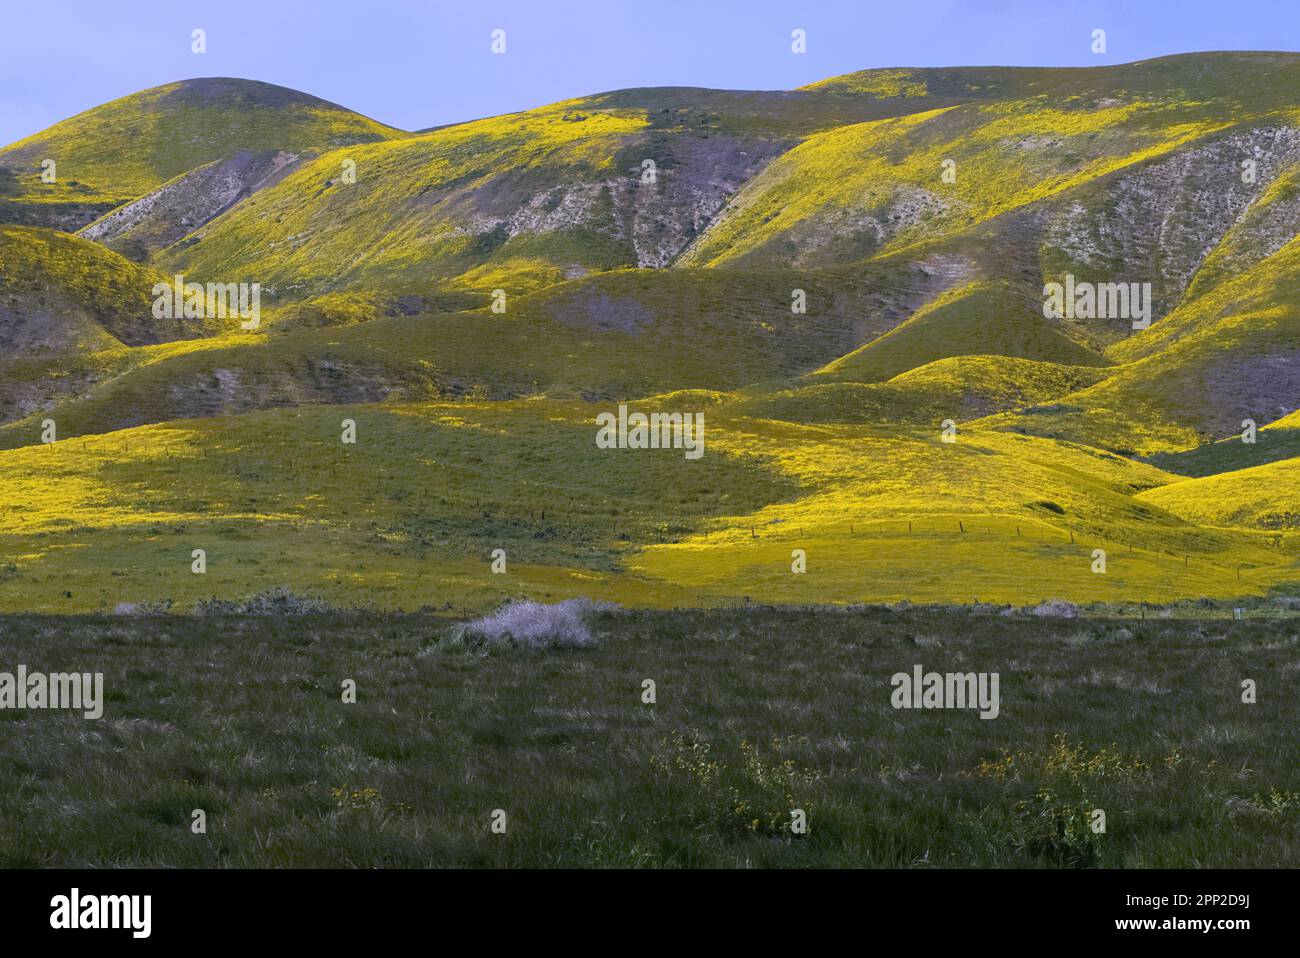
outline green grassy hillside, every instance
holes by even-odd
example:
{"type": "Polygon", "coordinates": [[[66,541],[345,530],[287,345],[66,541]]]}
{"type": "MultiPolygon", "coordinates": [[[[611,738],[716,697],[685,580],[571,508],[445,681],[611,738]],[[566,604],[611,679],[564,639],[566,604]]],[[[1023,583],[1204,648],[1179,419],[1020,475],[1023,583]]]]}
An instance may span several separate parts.
{"type": "Polygon", "coordinates": [[[177,175],[241,151],[277,150],[316,153],[335,147],[380,140],[402,133],[315,97],[262,82],[227,78],[202,78],[169,84],[127,96],[87,111],[0,150],[0,222],[16,222],[75,229],[124,202],[141,197],[177,175]],[[55,160],[56,183],[42,183],[42,161],[55,160]]]}
{"type": "Polygon", "coordinates": [[[1152,463],[1168,471],[1190,477],[1202,477],[1240,470],[1300,456],[1300,411],[1271,423],[1256,423],[1255,442],[1245,442],[1249,432],[1245,428],[1239,434],[1178,453],[1157,454],[1149,458],[1152,463]]]}
{"type": "Polygon", "coordinates": [[[1209,104],[1152,102],[1133,96],[1092,99],[1079,96],[1049,104],[1041,99],[982,102],[917,113],[901,118],[845,126],[809,137],[747,183],[716,223],[683,259],[694,265],[737,265],[785,262],[810,266],[850,261],[915,245],[1059,194],[1126,167],[1165,154],[1224,127],[1230,115],[1209,104]],[[952,183],[944,180],[945,160],[955,163],[952,183]]]}
{"type": "Polygon", "coordinates": [[[679,450],[602,450],[595,445],[596,415],[614,404],[532,400],[377,406],[309,406],[143,427],[0,452],[0,481],[10,493],[0,513],[0,553],[12,567],[0,580],[0,610],[111,610],[121,603],[171,601],[184,608],[207,596],[241,596],[278,585],[330,595],[340,602],[404,608],[449,602],[457,609],[481,609],[513,595],[553,598],[587,595],[635,605],[718,605],[749,596],[777,602],[972,601],[1034,604],[1047,598],[1114,602],[1259,595],[1294,578],[1300,540],[1286,530],[1203,528],[1139,494],[1178,479],[1145,465],[1083,447],[997,432],[960,430],[956,443],[941,443],[939,429],[801,425],[734,416],[702,394],[676,393],[635,404],[635,409],[704,410],[706,453],[692,462],[679,450]],[[492,550],[501,548],[509,557],[505,575],[491,572],[492,550]],[[807,573],[791,572],[793,549],[806,551],[807,573]],[[191,571],[193,549],[206,550],[207,572],[191,571]],[[356,422],[356,444],[341,442],[346,419],[356,422]],[[1094,572],[1095,548],[1109,554],[1105,573],[1094,572]]]}
{"type": "Polygon", "coordinates": [[[1300,507],[1292,493],[1300,482],[1300,458],[1293,458],[1201,478],[1189,479],[1144,493],[1141,499],[1192,522],[1215,527],[1239,527],[1268,530],[1287,531],[1300,527],[1300,507]]]}
{"type": "MultiPolygon", "coordinates": [[[[452,313],[386,317],[338,327],[304,328],[291,318],[283,331],[272,313],[265,333],[245,334],[141,353],[122,373],[56,411],[66,435],[97,433],[138,424],[296,404],[480,396],[500,399],[531,395],[620,399],[679,389],[733,390],[758,381],[778,381],[813,370],[873,336],[928,294],[927,279],[899,280],[888,298],[863,278],[772,270],[730,276],[682,270],[660,272],[624,270],[571,282],[516,299],[507,297],[505,313],[493,313],[482,296],[477,309],[452,313]],[[800,283],[811,305],[806,313],[790,312],[790,289],[800,283]]],[[[0,446],[16,446],[38,441],[43,413],[0,429],[0,446]]]]}
{"type": "Polygon", "coordinates": [[[726,194],[783,147],[791,132],[778,125],[778,132],[719,129],[713,117],[621,105],[626,96],[568,101],[538,110],[454,126],[400,140],[337,151],[304,166],[203,229],[167,255],[167,264],[203,274],[258,274],[274,294],[286,300],[344,289],[407,289],[411,284],[448,283],[489,292],[499,286],[517,294],[594,271],[670,262],[726,194]],[[356,162],[356,183],[343,182],[339,173],[344,159],[356,162]],[[644,160],[656,163],[655,182],[641,182],[644,160]]]}
{"type": "Polygon", "coordinates": [[[283,583],[346,601],[412,609],[435,600],[477,610],[510,596],[598,596],[633,605],[727,605],[748,597],[793,604],[881,601],[1116,602],[1263,596],[1300,582],[1292,518],[1300,395],[1300,200],[1300,54],[1201,54],[1084,70],[966,68],[864,71],[785,93],[654,88],[617,91],[407,135],[293,91],[240,81],[186,81],[116,101],[0,152],[0,216],[44,206],[59,223],[98,204],[115,208],[75,236],[22,226],[0,227],[0,480],[0,609],[103,610],[125,602],[229,598],[283,583]],[[148,312],[152,283],[179,272],[196,282],[260,282],[265,300],[260,330],[164,328],[148,312]],[[596,448],[595,416],[619,404],[706,415],[706,455],[596,448]],[[1131,315],[1046,319],[1043,286],[1069,276],[1082,283],[1150,283],[1151,327],[1135,331],[1131,315]],[[61,181],[47,193],[30,182],[40,154],[58,148],[61,181]],[[189,573],[192,549],[208,549],[210,572],[189,573]],[[508,576],[489,571],[494,547],[511,555],[508,576]],[[339,443],[343,419],[358,422],[357,446],[339,443]],[[1246,418],[1261,426],[1254,445],[1236,440],[1246,418]],[[42,445],[43,420],[56,420],[60,443],[42,445]],[[807,573],[791,572],[793,550],[804,550],[807,573]]]}
{"type": "Polygon", "coordinates": [[[820,81],[803,88],[853,97],[885,98],[948,97],[982,100],[1119,96],[1126,93],[1150,98],[1217,99],[1235,107],[1282,108],[1293,107],[1295,82],[1300,76],[1300,56],[1292,52],[1236,51],[1174,55],[1131,63],[1086,68],[984,67],[900,68],[864,70],[820,81]]]}
{"type": "Polygon", "coordinates": [[[1048,362],[1068,366],[1105,366],[1103,356],[1077,343],[1041,315],[1041,299],[1014,290],[1004,283],[974,283],[949,291],[917,310],[906,322],[859,349],[836,360],[816,373],[818,380],[873,382],[886,380],[935,361],[958,356],[995,355],[1048,362]]]}
{"type": "Polygon", "coordinates": [[[1243,420],[1254,419],[1260,426],[1300,409],[1300,370],[1296,343],[1300,323],[1300,241],[1294,240],[1254,267],[1193,300],[1153,327],[1110,349],[1107,356],[1120,363],[1108,379],[1034,410],[992,418],[987,424],[1142,454],[1179,451],[1241,432],[1243,420]]]}
{"type": "Polygon", "coordinates": [[[819,373],[801,380],[811,385],[741,390],[728,406],[751,416],[809,423],[862,423],[904,422],[918,425],[933,424],[949,418],[962,422],[1047,401],[1085,387],[1105,378],[1105,370],[1094,366],[1076,366],[1007,357],[975,355],[945,358],[910,370],[883,382],[822,382],[836,377],[819,373]]]}
{"type": "Polygon", "coordinates": [[[0,361],[16,356],[49,353],[85,353],[123,345],[135,346],[211,334],[233,324],[214,319],[158,319],[153,315],[154,285],[170,281],[161,272],[129,261],[94,243],[48,229],[0,226],[0,361]]]}

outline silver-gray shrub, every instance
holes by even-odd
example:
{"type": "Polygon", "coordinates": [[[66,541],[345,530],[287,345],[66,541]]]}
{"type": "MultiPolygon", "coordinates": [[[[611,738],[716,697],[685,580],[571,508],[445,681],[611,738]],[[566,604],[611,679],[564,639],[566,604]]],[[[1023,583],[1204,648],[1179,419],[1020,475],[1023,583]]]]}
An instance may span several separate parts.
{"type": "Polygon", "coordinates": [[[490,644],[512,644],[534,649],[587,646],[595,642],[588,620],[590,613],[616,609],[612,603],[598,603],[586,598],[575,598],[551,605],[529,600],[514,600],[506,603],[490,614],[463,624],[457,632],[463,640],[490,644]]]}

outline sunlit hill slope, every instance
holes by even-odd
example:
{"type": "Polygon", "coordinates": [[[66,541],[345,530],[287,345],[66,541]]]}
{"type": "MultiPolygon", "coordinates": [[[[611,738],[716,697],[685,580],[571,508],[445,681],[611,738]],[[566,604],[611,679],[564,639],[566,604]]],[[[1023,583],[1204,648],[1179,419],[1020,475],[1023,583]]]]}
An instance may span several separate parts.
{"type": "Polygon", "coordinates": [[[743,603],[982,602],[1027,606],[1051,599],[1119,604],[1221,598],[1259,609],[1300,588],[1300,238],[1300,54],[1204,53],[1092,69],[974,68],[867,70],[788,92],[650,88],[602,94],[410,134],[302,93],[238,78],[187,80],[112,101],[0,150],[0,610],[69,611],[238,597],[282,584],[344,604],[477,610],[511,596],[590,596],[649,606],[743,603]],[[706,452],[598,447],[596,417],[623,403],[635,411],[704,414],[706,452]],[[258,286],[261,312],[251,329],[227,317],[159,317],[154,289],[174,281],[258,286]],[[1125,286],[1125,310],[1044,310],[1046,285],[1125,286]]]}

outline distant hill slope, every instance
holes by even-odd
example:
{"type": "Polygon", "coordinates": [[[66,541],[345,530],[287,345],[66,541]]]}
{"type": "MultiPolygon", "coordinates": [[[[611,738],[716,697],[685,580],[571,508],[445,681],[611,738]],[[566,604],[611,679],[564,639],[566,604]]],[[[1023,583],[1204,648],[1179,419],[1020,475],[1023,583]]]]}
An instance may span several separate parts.
{"type": "Polygon", "coordinates": [[[1125,93],[1154,98],[1217,99],[1231,105],[1250,103],[1261,106],[1287,107],[1294,105],[1294,92],[1300,79],[1300,54],[1286,51],[1212,51],[1180,54],[1120,64],[1091,67],[1018,67],[972,66],[868,69],[822,80],[800,89],[858,97],[883,98],[943,97],[984,100],[1006,100],[1028,98],[1106,97],[1125,93]]]}
{"type": "Polygon", "coordinates": [[[200,166],[245,152],[319,153],[340,146],[386,139],[402,133],[316,97],[259,81],[225,78],[204,78],[177,82],[135,93],[87,111],[0,150],[0,221],[76,230],[123,203],[143,197],[167,181],[200,166]],[[42,183],[42,162],[54,160],[56,183],[42,183]]]}
{"type": "Polygon", "coordinates": [[[822,422],[924,421],[923,412],[952,406],[945,418],[992,416],[987,425],[1145,455],[1183,452],[1230,433],[1248,416],[1267,423],[1300,406],[1292,334],[1300,192],[1300,54],[1213,52],[1090,69],[972,68],[868,70],[785,92],[643,87],[406,135],[313,97],[250,80],[190,80],[122,98],[0,151],[0,194],[20,166],[28,171],[9,208],[88,200],[116,205],[77,235],[149,265],[148,272],[123,272],[120,260],[77,255],[79,271],[34,267],[11,311],[9,350],[33,384],[5,415],[9,419],[38,396],[87,399],[86,429],[286,404],[463,394],[617,396],[684,388],[736,391],[746,409],[822,422]],[[182,332],[130,321],[114,305],[156,271],[189,279],[262,284],[267,335],[135,355],[182,332]],[[1150,282],[1153,326],[1137,334],[1126,316],[1052,320],[1042,316],[1042,285],[1065,278],[1150,282]],[[34,158],[48,148],[61,154],[59,183],[41,194],[34,158]],[[100,314],[82,306],[102,270],[100,314]],[[502,315],[485,309],[500,294],[510,306],[502,315]]]}
{"type": "Polygon", "coordinates": [[[153,286],[170,280],[154,269],[130,261],[94,243],[53,230],[0,225],[0,360],[25,355],[92,351],[112,346],[136,346],[210,335],[234,324],[205,319],[156,319],[153,314],[153,286]]]}
{"type": "Polygon", "coordinates": [[[936,427],[946,419],[963,422],[1048,401],[1094,384],[1105,377],[1106,369],[1094,366],[1076,366],[997,355],[962,355],[937,360],[881,382],[825,381],[834,378],[818,375],[805,377],[792,387],[742,390],[729,401],[727,407],[751,416],[806,423],[906,423],[936,427]]]}
{"type": "MultiPolygon", "coordinates": [[[[367,402],[476,395],[498,399],[538,395],[619,400],[679,389],[731,390],[759,381],[780,381],[813,370],[873,337],[935,293],[935,278],[919,272],[889,277],[894,295],[883,302],[876,284],[863,277],[772,270],[726,274],[687,270],[645,271],[623,270],[577,280],[508,301],[506,313],[491,313],[484,298],[475,310],[420,316],[395,315],[350,326],[316,328],[293,326],[282,331],[271,320],[267,332],[179,344],[168,350],[140,350],[136,359],[115,360],[115,376],[59,409],[67,436],[98,433],[142,424],[307,403],[367,402]],[[798,281],[815,307],[806,314],[791,313],[788,290],[798,281]]],[[[0,428],[0,447],[39,441],[31,419],[0,428]]],[[[100,383],[89,372],[58,366],[59,374],[100,383]]],[[[91,356],[87,364],[101,365],[103,357],[91,356]]]]}
{"type": "Polygon", "coordinates": [[[144,260],[187,235],[239,201],[284,176],[302,157],[279,149],[257,152],[241,151],[225,159],[213,161],[181,174],[137,200],[122,205],[80,230],[79,235],[103,244],[136,260],[144,260]]]}
{"type": "Polygon", "coordinates": [[[1161,601],[1179,597],[1262,595],[1300,581],[1296,462],[1300,448],[1300,54],[1194,54],[1096,69],[951,68],[861,71],[794,91],[628,89],[406,135],[304,94],[242,80],[187,81],[124,98],[0,151],[0,217],[64,228],[0,225],[0,481],[0,608],[111,609],[117,601],[194,600],[288,583],[356,603],[481,607],[511,596],[599,595],[630,604],[895,601],[1161,601]],[[594,443],[595,417],[618,405],[706,415],[708,455],[692,462],[678,450],[605,450],[594,443]],[[191,282],[261,284],[262,327],[155,320],[151,288],[179,273],[191,282]],[[1149,328],[1125,314],[1045,316],[1043,286],[1064,281],[1150,284],[1149,328]],[[509,575],[489,571],[486,543],[510,550],[509,575]],[[192,576],[187,556],[207,547],[212,575],[192,576]],[[59,182],[40,185],[39,163],[57,153],[59,182]],[[39,449],[43,419],[57,420],[59,443],[39,449]],[[808,575],[791,575],[793,549],[806,552],[808,575]],[[345,418],[358,425],[357,444],[339,443],[345,418]],[[1245,419],[1260,426],[1254,444],[1239,439],[1245,419]]]}
{"type": "Polygon", "coordinates": [[[959,356],[994,355],[1047,361],[1066,365],[1105,366],[1104,357],[1071,339],[1067,333],[1042,316],[1041,300],[1003,282],[977,282],[950,290],[915,312],[906,322],[850,354],[840,358],[816,373],[817,380],[872,382],[886,380],[937,360],[959,356]]]}
{"type": "MultiPolygon", "coordinates": [[[[620,91],[333,152],[293,168],[159,254],[164,268],[224,277],[258,276],[272,297],[284,303],[343,292],[429,296],[433,290],[527,291],[593,272],[631,267],[834,268],[891,255],[919,262],[932,255],[973,257],[987,279],[1012,279],[1032,287],[1071,272],[1085,281],[1114,276],[1152,282],[1156,321],[1176,308],[1194,281],[1200,293],[1215,269],[1247,267],[1276,251],[1300,224],[1289,185],[1300,160],[1300,96],[1284,81],[1298,75],[1300,57],[1288,54],[1201,54],[1091,70],[979,70],[873,71],[785,93],[666,88],[620,91]],[[341,177],[345,160],[357,164],[355,184],[341,177]],[[1247,158],[1257,165],[1248,184],[1238,173],[1247,158]]],[[[1128,337],[1128,324],[1092,321],[1069,337],[1097,348],[1128,337]]]]}
{"type": "Polygon", "coordinates": [[[1138,498],[1193,523],[1217,527],[1241,527],[1282,532],[1300,528],[1300,505],[1295,494],[1300,487],[1300,458],[1290,458],[1267,464],[1206,477],[1188,479],[1142,493],[1138,498]]]}
{"type": "Polygon", "coordinates": [[[1149,458],[1152,463],[1172,473],[1197,478],[1242,470],[1286,459],[1300,457],[1300,412],[1297,412],[1267,425],[1257,423],[1253,442],[1244,441],[1250,434],[1244,427],[1241,433],[1181,452],[1157,454],[1149,458]]]}
{"type": "MultiPolygon", "coordinates": [[[[400,405],[316,406],[172,423],[0,453],[0,549],[13,560],[0,580],[0,609],[111,612],[119,602],[174,601],[181,610],[214,595],[233,599],[282,584],[341,603],[408,609],[453,604],[456,615],[523,595],[549,601],[580,594],[630,605],[735,605],[747,596],[764,603],[940,602],[1161,601],[1182,597],[1259,595],[1294,574],[1295,547],[1281,552],[1254,529],[1206,530],[1135,494],[1172,478],[1148,465],[1049,440],[972,429],[950,446],[932,430],[806,425],[740,417],[709,407],[706,455],[689,463],[679,450],[602,450],[592,442],[594,416],[609,404],[524,400],[400,405]],[[208,574],[191,574],[192,549],[207,549],[208,574]],[[508,552],[507,574],[491,572],[490,548],[508,552]],[[357,445],[338,443],[343,419],[357,423],[357,445]],[[792,549],[806,550],[807,575],[791,575],[792,549]],[[1097,547],[1110,553],[1105,576],[1092,571],[1097,547]]],[[[673,395],[656,407],[677,410],[698,397],[673,395]]]]}
{"type": "Polygon", "coordinates": [[[1243,420],[1252,419],[1262,426],[1300,409],[1300,236],[1267,259],[1174,311],[1167,319],[1110,350],[1110,356],[1121,362],[1110,377],[1083,391],[1060,397],[1055,403],[990,420],[988,424],[1140,454],[1177,451],[1240,432],[1243,420]]]}
{"type": "Polygon", "coordinates": [[[707,225],[732,194],[776,156],[813,131],[914,109],[909,103],[856,101],[803,93],[758,93],[671,89],[625,91],[568,101],[529,111],[447,127],[399,140],[360,146],[320,157],[199,230],[163,258],[170,267],[220,275],[257,274],[280,299],[298,299],[345,289],[403,289],[418,275],[426,281],[488,290],[504,285],[517,293],[605,269],[669,266],[707,225]],[[344,160],[356,163],[356,183],[346,183],[340,175],[344,160]]]}
{"type": "Polygon", "coordinates": [[[99,383],[159,354],[159,345],[217,335],[236,326],[236,318],[157,319],[153,312],[155,284],[172,282],[153,268],[132,262],[95,243],[62,232],[41,228],[0,225],[0,422],[43,413],[62,401],[82,395],[99,383]]]}

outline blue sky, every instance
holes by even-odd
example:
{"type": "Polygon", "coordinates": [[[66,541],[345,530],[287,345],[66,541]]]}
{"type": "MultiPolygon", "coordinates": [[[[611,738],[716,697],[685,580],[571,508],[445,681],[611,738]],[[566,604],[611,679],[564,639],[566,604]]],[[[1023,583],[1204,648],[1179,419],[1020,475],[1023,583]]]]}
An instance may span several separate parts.
{"type": "Polygon", "coordinates": [[[1227,49],[1300,50],[1300,0],[825,0],[510,0],[346,0],[197,0],[5,1],[0,38],[0,144],[11,142],[99,103],[164,82],[198,76],[234,76],[264,80],[312,93],[407,130],[523,109],[574,96],[632,86],[682,85],[781,90],[866,67],[985,64],[1071,66],[1122,62],[1179,52],[1227,49]],[[799,27],[808,33],[807,54],[790,53],[790,32],[799,27]],[[497,28],[506,30],[507,55],[490,54],[490,33],[497,28]],[[1095,27],[1107,30],[1107,54],[1090,52],[1090,34],[1095,27]],[[195,27],[207,31],[207,53],[192,54],[190,36],[195,27]]]}

